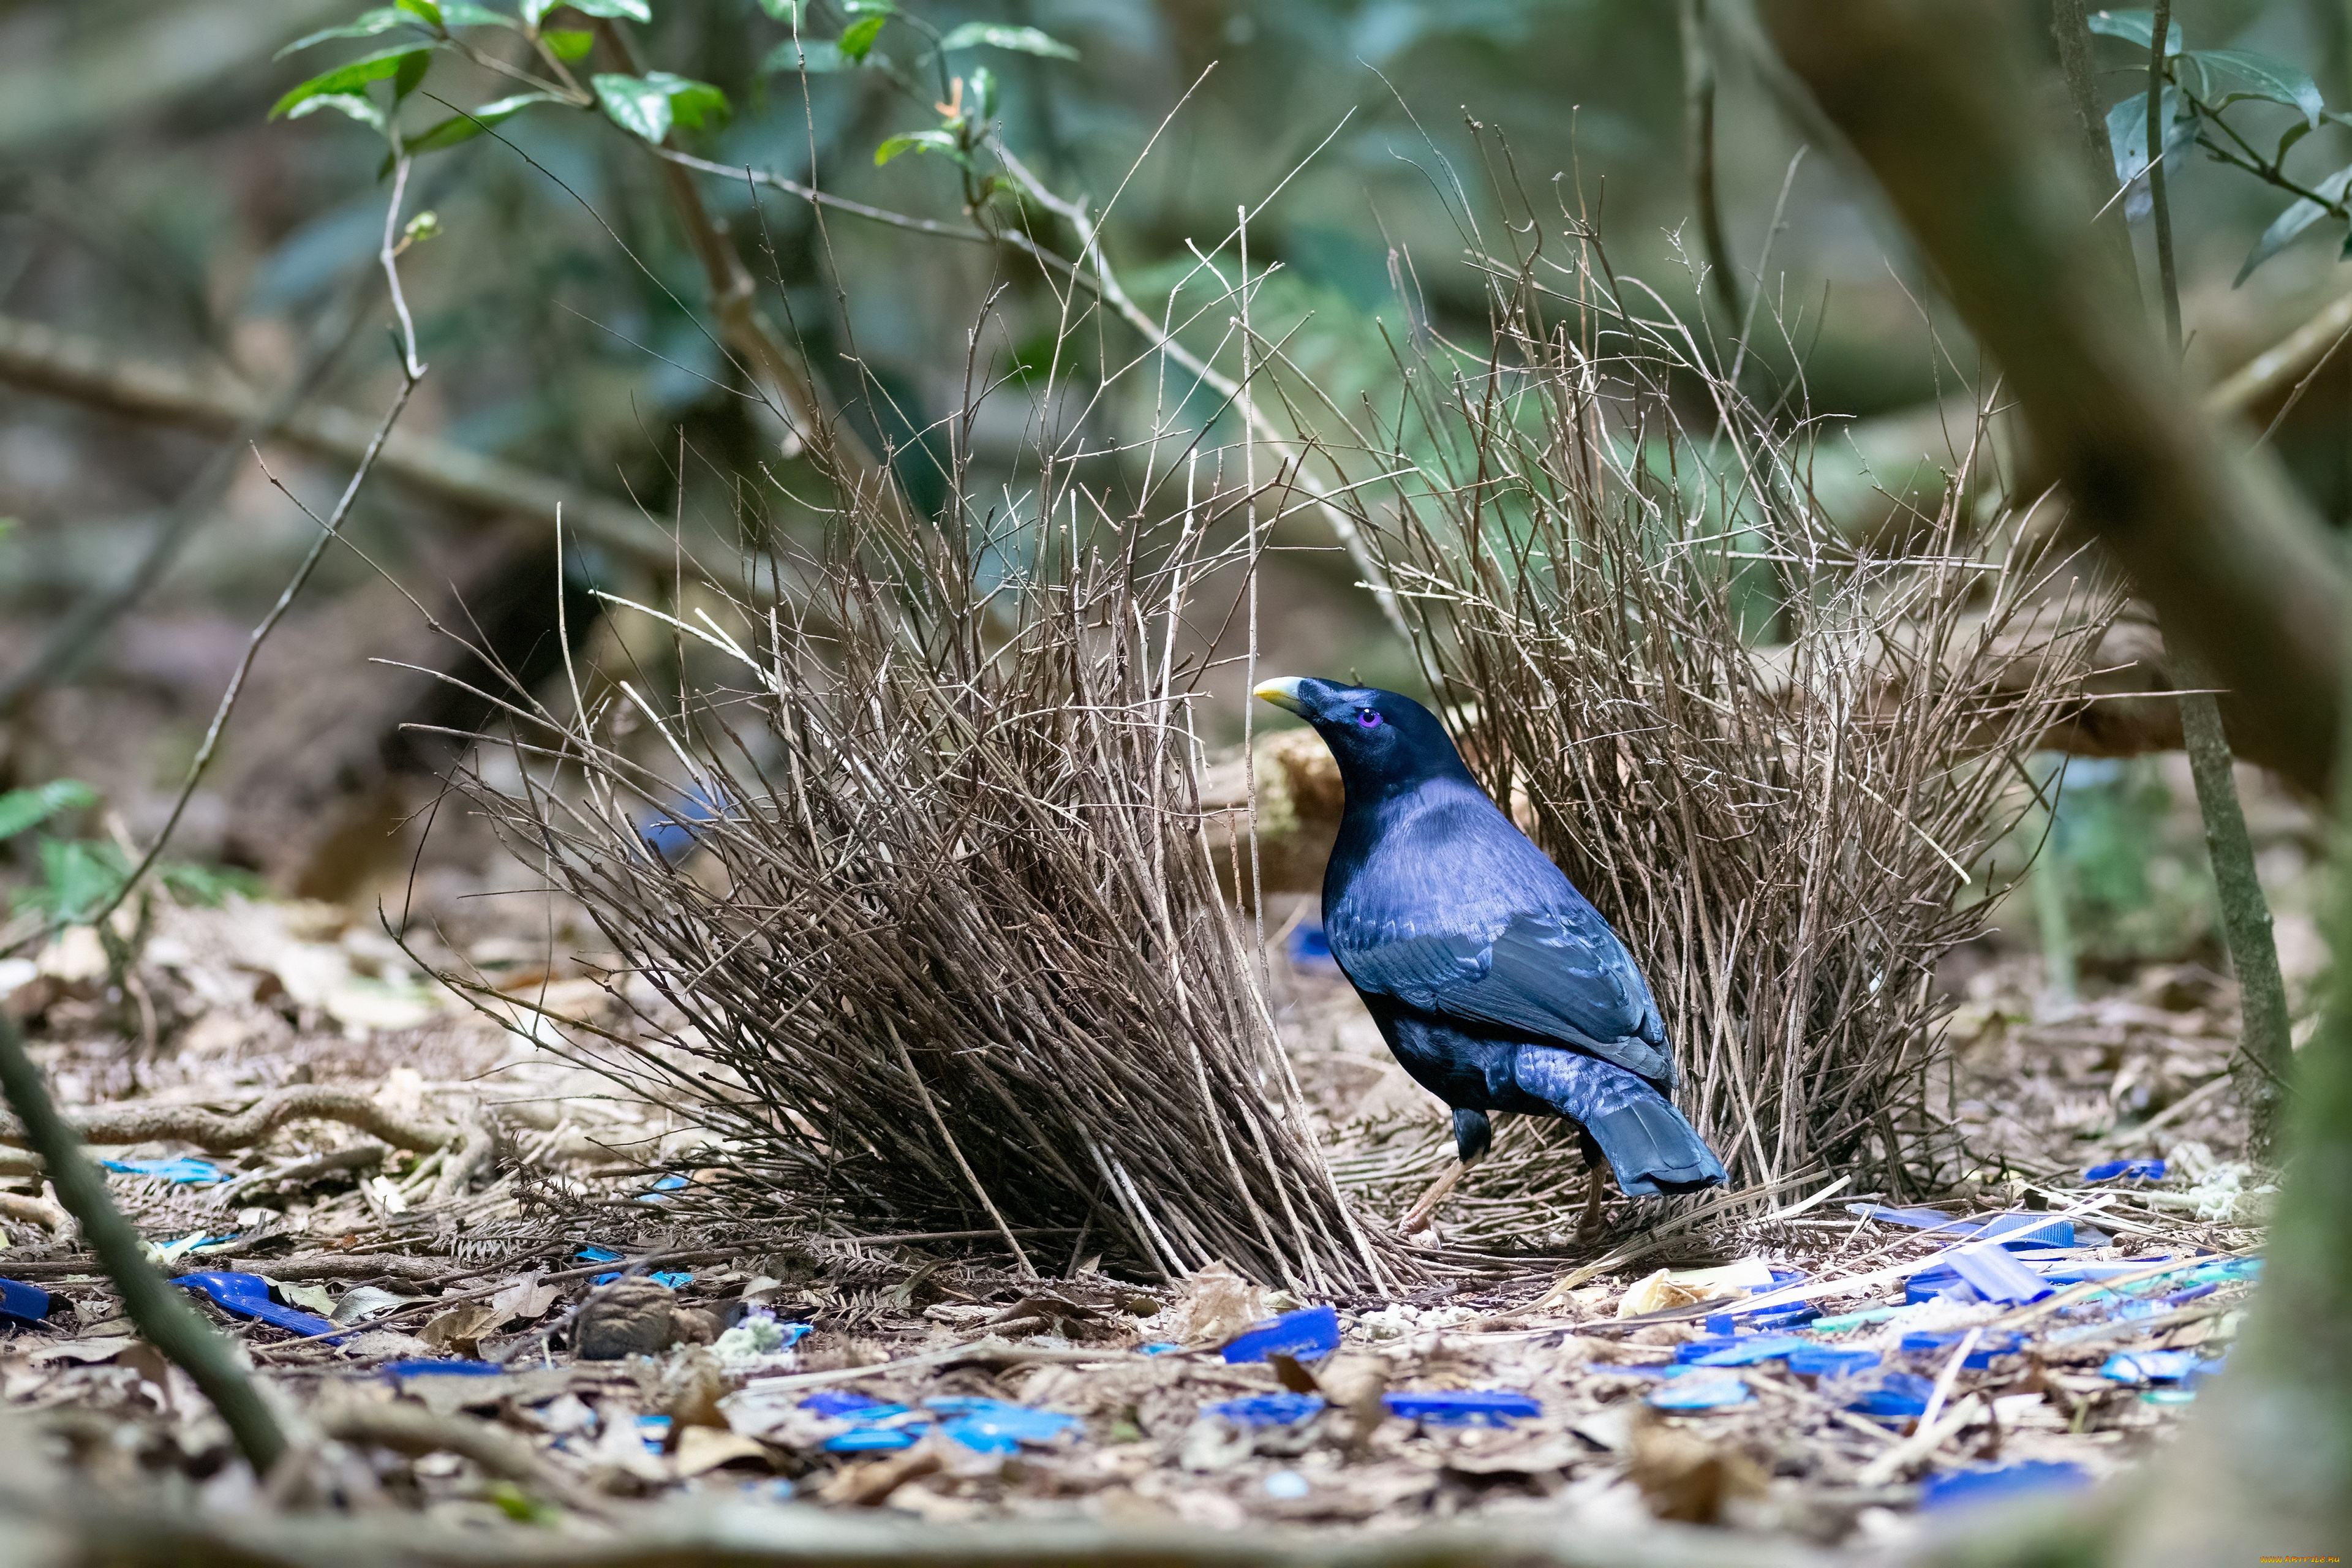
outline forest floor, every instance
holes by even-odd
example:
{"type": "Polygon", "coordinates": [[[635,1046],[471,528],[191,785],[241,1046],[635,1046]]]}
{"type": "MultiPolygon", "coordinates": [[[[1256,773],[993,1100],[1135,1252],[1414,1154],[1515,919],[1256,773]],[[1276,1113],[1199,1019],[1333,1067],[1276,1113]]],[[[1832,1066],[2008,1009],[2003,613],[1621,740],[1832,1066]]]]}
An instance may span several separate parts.
{"type": "MultiPolygon", "coordinates": [[[[0,1148],[1,1275],[48,1292],[47,1312],[0,1326],[0,1422],[52,1464],[103,1485],[165,1478],[216,1516],[322,1500],[477,1524],[519,1518],[593,1535],[678,1495],[874,1510],[934,1522],[1007,1517],[1242,1528],[1261,1521],[1401,1527],[1464,1516],[1633,1528],[1659,1517],[1828,1542],[1897,1541],[1937,1508],[1979,1491],[2098,1479],[2158,1445],[2225,1354],[2252,1281],[2267,1201],[2224,1070],[2235,1026],[2233,988],[2196,965],[2149,966],[2078,1005],[2046,1004],[2030,957],[1981,955],[1960,990],[1950,1109],[1975,1161],[1944,1213],[2029,1215],[2007,1258],[2061,1289],[2029,1304],[1921,1271],[1967,1235],[1842,1183],[1785,1199],[1771,1219],[1693,1224],[1664,1241],[1621,1229],[1582,1268],[1560,1226],[1578,1194],[1530,1220],[1526,1198],[1467,1193],[1446,1209],[1442,1257],[1510,1225],[1533,1243],[1405,1300],[1336,1301],[1336,1352],[1231,1362],[1220,1348],[1255,1321],[1315,1306],[1213,1272],[1165,1289],[1067,1267],[1041,1280],[936,1240],[819,1236],[687,1214],[647,1169],[689,1170],[701,1134],[559,1051],[523,1009],[509,1028],[456,1002],[416,964],[466,965],[557,1018],[616,1022],[593,954],[548,960],[578,932],[484,921],[411,953],[337,907],[236,901],[220,910],[163,909],[125,985],[87,930],[0,974],[66,1109],[87,1119],[116,1193],[170,1270],[268,1293],[232,1309],[201,1298],[308,1432],[294,1473],[259,1485],[190,1382],[143,1345],[24,1155],[0,1148]],[[1812,1295],[1754,1333],[1706,1321],[1801,1275],[1812,1295]],[[2086,1169],[2131,1156],[2165,1159],[2160,1179],[2085,1180],[2086,1169]]],[[[1435,1105],[1401,1077],[1337,974],[1306,961],[1279,976],[1286,1040],[1341,1173],[1379,1213],[1444,1155],[1435,1105]]]]}

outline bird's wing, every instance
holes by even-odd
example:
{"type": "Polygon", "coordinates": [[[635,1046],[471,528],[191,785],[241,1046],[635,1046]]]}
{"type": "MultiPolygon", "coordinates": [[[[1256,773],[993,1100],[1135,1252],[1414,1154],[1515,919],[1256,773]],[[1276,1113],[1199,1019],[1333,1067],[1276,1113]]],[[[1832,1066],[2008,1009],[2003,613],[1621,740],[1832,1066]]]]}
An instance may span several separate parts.
{"type": "Polygon", "coordinates": [[[1411,934],[1341,921],[1328,930],[1334,956],[1358,988],[1394,997],[1421,1011],[1524,1032],[1536,1041],[1579,1047],[1645,1078],[1671,1084],[1675,1073],[1654,1004],[1632,958],[1597,915],[1586,910],[1563,909],[1514,915],[1493,934],[1475,932],[1411,934]]]}

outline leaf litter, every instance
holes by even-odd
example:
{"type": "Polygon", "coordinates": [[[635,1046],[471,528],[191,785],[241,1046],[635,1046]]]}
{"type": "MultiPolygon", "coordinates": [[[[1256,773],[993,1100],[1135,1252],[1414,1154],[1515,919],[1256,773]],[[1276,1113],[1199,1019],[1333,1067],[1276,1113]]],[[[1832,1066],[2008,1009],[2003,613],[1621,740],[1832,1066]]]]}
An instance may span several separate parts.
{"type": "MultiPolygon", "coordinates": [[[[2123,999],[2038,1017],[2017,980],[1979,981],[1964,1006],[1960,1115],[1980,1163],[1970,1186],[1934,1205],[1814,1178],[1768,1215],[1641,1227],[1627,1213],[1599,1259],[1562,1252],[1579,1194],[1506,1250],[1495,1216],[1528,1217],[1526,1194],[1482,1204],[1475,1182],[1430,1253],[1439,1282],[1402,1300],[1300,1300],[1215,1265],[1172,1287],[1108,1278],[1076,1253],[1026,1279],[974,1237],[859,1236],[747,1220],[702,1204],[698,1172],[727,1156],[663,1107],[627,1098],[538,1036],[453,1006],[397,949],[324,908],[242,903],[172,914],[145,952],[141,979],[170,1042],[150,1048],[83,955],[58,947],[1,978],[68,1110],[120,1125],[226,1126],[292,1087],[349,1091],[383,1126],[445,1129],[435,1148],[396,1148],[348,1114],[286,1120],[228,1149],[179,1137],[100,1147],[117,1200],[264,1377],[327,1438],[304,1476],[263,1491],[191,1383],[143,1344],[20,1151],[0,1150],[7,1247],[0,1253],[0,1420],[28,1426],[54,1464],[187,1477],[211,1510],[389,1502],[445,1521],[622,1529],[632,1509],[686,1493],[957,1521],[1014,1517],[1241,1528],[1260,1521],[1393,1529],[1444,1517],[1712,1524],[1830,1542],[1900,1539],[1927,1510],[2096,1479],[2147,1453],[2221,1370],[2255,1279],[2265,1199],[2224,1096],[2195,1097],[2228,1056],[2227,984],[2199,973],[2151,972],[2123,999]]],[[[1286,1037],[1327,1148],[1371,1213],[1391,1212],[1443,1125],[1355,1026],[1331,977],[1304,966],[1282,975],[1286,1037]]],[[[497,931],[428,958],[506,974],[547,1013],[618,1021],[593,958],[547,963],[526,939],[497,931]]]]}

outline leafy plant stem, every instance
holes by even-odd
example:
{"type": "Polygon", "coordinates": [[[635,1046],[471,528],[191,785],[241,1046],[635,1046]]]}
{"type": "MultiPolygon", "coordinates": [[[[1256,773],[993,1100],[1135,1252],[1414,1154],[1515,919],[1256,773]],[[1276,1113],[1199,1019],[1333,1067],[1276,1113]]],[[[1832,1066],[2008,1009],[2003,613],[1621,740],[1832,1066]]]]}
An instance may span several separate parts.
{"type": "MultiPolygon", "coordinates": [[[[2054,0],[2052,28],[2063,76],[2082,134],[2085,173],[2095,194],[2110,190],[2114,180],[2113,164],[2105,130],[2096,79],[2092,65],[2086,0],[2054,0]]],[[[2101,200],[2094,224],[2115,257],[2116,271],[2124,283],[2137,291],[2137,281],[2127,220],[2116,203],[2101,200]]]]}
{"type": "Polygon", "coordinates": [[[56,1107],[41,1073],[29,1058],[14,1018],[0,1010],[0,1088],[23,1127],[27,1145],[38,1155],[63,1206],[74,1216],[143,1339],[188,1374],[221,1416],[257,1478],[268,1477],[289,1446],[276,1417],[226,1340],[213,1331],[183,1293],[172,1288],[148,1259],[143,1240],[110,1201],[102,1178],[56,1107]]]}
{"type": "Polygon", "coordinates": [[[1738,322],[1742,317],[1738,281],[1732,269],[1717,185],[1716,153],[1716,72],[1707,34],[1707,0],[1679,0],[1678,13],[1684,75],[1686,151],[1712,287],[1727,322],[1738,322]]]}
{"type": "MultiPolygon", "coordinates": [[[[2168,218],[2168,207],[2163,151],[2165,144],[2162,114],[2167,54],[2162,47],[2150,49],[2149,84],[2147,97],[2147,175],[2151,200],[2154,239],[2171,363],[2177,367],[2182,353],[2182,332],[2178,285],[2168,218]]],[[[2171,9],[2170,0],[2155,0],[2151,36],[2159,42],[2167,38],[2171,9]]]]}
{"type": "Polygon", "coordinates": [[[264,618],[255,626],[163,826],[145,853],[87,923],[100,927],[145,879],[162,856],[213,758],[261,647],[291,606],[331,547],[341,538],[341,529],[426,368],[418,358],[414,324],[401,289],[395,258],[411,158],[399,152],[378,256],[400,326],[399,349],[402,383],[318,538],[264,618]]]}

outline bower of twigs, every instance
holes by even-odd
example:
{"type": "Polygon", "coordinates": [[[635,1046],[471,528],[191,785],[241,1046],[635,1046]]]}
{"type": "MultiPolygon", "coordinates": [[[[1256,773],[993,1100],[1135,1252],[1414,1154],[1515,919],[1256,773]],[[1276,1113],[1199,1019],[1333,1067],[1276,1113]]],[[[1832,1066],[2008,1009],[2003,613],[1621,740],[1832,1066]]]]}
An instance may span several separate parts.
{"type": "MultiPolygon", "coordinates": [[[[1848,540],[1811,493],[1807,453],[1824,433],[1794,406],[1756,407],[1711,346],[1649,289],[1614,283],[1588,237],[1568,265],[1539,255],[1493,262],[1496,334],[1485,358],[1433,352],[1413,368],[1414,396],[1382,461],[1409,474],[1363,515],[1410,609],[1431,686],[1475,724],[1471,762],[1625,938],[1652,981],[1683,1071],[1676,1100],[1727,1161],[1736,1188],[1773,1190],[1830,1173],[1888,1192],[1931,1190],[1958,1175],[1959,1142],[1934,1091],[1944,1052],[1930,976],[1939,955],[1983,930],[1998,895],[1980,862],[2032,802],[2016,762],[2078,693],[2111,600],[2081,583],[2025,518],[1976,515],[1968,483],[1978,447],[1959,453],[1942,505],[1892,542],[1848,540]]],[[[1556,1223],[1578,1190],[1573,1142],[1521,1129],[1468,1185],[1459,1239],[1496,1241],[1556,1223]]],[[[1387,1161],[1360,1154],[1348,1177],[1393,1201],[1435,1165],[1432,1151],[1402,1142],[1387,1161]]]]}
{"type": "Polygon", "coordinates": [[[1048,1275],[1096,1256],[1133,1276],[1179,1278],[1219,1259],[1259,1279],[1326,1294],[1381,1287],[1395,1276],[1331,1180],[1274,1032],[1247,938],[1219,895],[1194,786],[1199,762],[1177,636],[1190,584],[1213,565],[1218,518],[1187,512],[1143,552],[1049,469],[1012,522],[971,493],[958,462],[945,526],[916,521],[895,495],[844,491],[824,539],[781,575],[805,585],[782,604],[668,624],[739,670],[740,685],[653,697],[631,685],[577,696],[571,711],[518,707],[512,743],[535,784],[520,795],[467,783],[551,884],[585,905],[623,962],[633,1028],[571,1036],[611,1070],[697,1116],[726,1140],[725,1181],[688,1198],[785,1212],[855,1232],[962,1237],[1048,1275]],[[641,830],[698,799],[719,805],[677,866],[651,850],[641,830]],[[634,762],[615,733],[651,725],[662,769],[634,762]]]}

